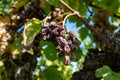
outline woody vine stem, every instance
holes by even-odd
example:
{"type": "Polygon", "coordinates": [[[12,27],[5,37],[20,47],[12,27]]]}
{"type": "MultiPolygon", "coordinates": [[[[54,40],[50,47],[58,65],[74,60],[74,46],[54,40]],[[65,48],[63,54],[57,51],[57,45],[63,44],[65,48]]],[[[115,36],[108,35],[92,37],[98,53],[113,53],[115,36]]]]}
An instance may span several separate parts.
{"type": "Polygon", "coordinates": [[[86,27],[90,29],[96,36],[98,36],[99,39],[105,43],[107,47],[112,48],[112,47],[111,43],[107,40],[106,39],[105,37],[104,37],[97,31],[90,25],[89,24],[85,19],[83,19],[79,13],[80,12],[78,12],[73,9],[67,4],[62,0],[59,0],[59,2],[73,13],[75,13],[75,14],[80,20],[81,21],[84,23],[86,27]]]}

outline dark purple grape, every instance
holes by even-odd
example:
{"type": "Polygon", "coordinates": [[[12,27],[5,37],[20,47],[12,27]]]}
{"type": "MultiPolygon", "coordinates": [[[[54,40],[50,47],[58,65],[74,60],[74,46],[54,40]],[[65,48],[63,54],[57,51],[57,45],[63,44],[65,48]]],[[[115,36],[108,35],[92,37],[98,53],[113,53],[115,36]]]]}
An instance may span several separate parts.
{"type": "Polygon", "coordinates": [[[68,44],[66,39],[62,37],[57,37],[56,40],[57,42],[64,45],[68,44]]]}
{"type": "Polygon", "coordinates": [[[71,39],[73,40],[73,44],[76,44],[78,47],[80,45],[80,41],[76,38],[71,39]]]}
{"type": "Polygon", "coordinates": [[[57,28],[53,29],[53,34],[54,36],[58,36],[59,34],[59,30],[60,29],[57,28]]]}
{"type": "Polygon", "coordinates": [[[49,34],[47,35],[46,36],[46,40],[50,41],[51,39],[51,35],[49,34]]]}
{"type": "Polygon", "coordinates": [[[79,47],[74,44],[69,44],[71,51],[73,52],[78,48],[76,47],[79,47]]]}
{"type": "Polygon", "coordinates": [[[71,60],[75,60],[76,56],[75,53],[71,53],[70,55],[69,53],[70,59],[71,60]]]}
{"type": "Polygon", "coordinates": [[[61,46],[59,44],[56,48],[56,50],[61,51],[63,50],[61,46]]]}
{"type": "Polygon", "coordinates": [[[65,36],[66,32],[67,31],[63,30],[60,32],[60,36],[65,36]]]}
{"type": "Polygon", "coordinates": [[[58,24],[57,26],[56,22],[51,22],[49,26],[50,26],[51,30],[52,29],[58,28],[58,24]]]}
{"type": "Polygon", "coordinates": [[[69,54],[71,50],[69,46],[70,45],[65,45],[64,48],[64,52],[68,54],[69,54]]]}
{"type": "Polygon", "coordinates": [[[43,28],[48,28],[49,27],[49,23],[45,22],[42,24],[43,28]]]}
{"type": "Polygon", "coordinates": [[[60,52],[58,55],[59,58],[64,56],[65,55],[64,52],[60,52]]]}
{"type": "Polygon", "coordinates": [[[59,26],[60,31],[65,30],[63,26],[59,26]]]}
{"type": "Polygon", "coordinates": [[[49,26],[56,26],[57,25],[56,22],[51,22],[49,26]]]}
{"type": "Polygon", "coordinates": [[[72,40],[68,40],[68,44],[72,44],[72,40]]]}
{"type": "Polygon", "coordinates": [[[71,38],[76,37],[75,32],[71,31],[69,33],[71,38]]]}
{"type": "Polygon", "coordinates": [[[56,13],[57,12],[60,12],[60,8],[55,8],[56,13]]]}
{"type": "Polygon", "coordinates": [[[70,63],[70,56],[66,56],[68,55],[65,56],[63,61],[64,65],[69,65],[70,63]]]}

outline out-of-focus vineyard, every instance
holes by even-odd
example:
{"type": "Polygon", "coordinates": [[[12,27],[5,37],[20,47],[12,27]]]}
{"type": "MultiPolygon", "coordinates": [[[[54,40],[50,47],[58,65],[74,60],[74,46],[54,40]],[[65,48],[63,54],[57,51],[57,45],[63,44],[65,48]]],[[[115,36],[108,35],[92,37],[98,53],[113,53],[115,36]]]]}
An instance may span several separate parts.
{"type": "Polygon", "coordinates": [[[120,0],[0,0],[0,80],[119,80],[120,74],[120,29],[120,0]]]}

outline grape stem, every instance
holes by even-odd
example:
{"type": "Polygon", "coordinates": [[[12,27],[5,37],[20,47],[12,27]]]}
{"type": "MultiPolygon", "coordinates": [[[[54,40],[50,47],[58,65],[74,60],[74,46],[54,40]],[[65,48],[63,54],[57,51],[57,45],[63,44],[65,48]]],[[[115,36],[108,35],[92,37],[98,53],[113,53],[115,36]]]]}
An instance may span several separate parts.
{"type": "Polygon", "coordinates": [[[76,11],[73,9],[67,4],[62,0],[59,0],[60,3],[71,11],[71,12],[76,14],[76,15],[86,26],[88,28],[102,41],[106,44],[107,47],[112,48],[112,47],[111,43],[107,40],[106,39],[105,37],[104,37],[97,31],[90,25],[89,24],[86,20],[82,18],[78,11],[76,11]]]}
{"type": "Polygon", "coordinates": [[[70,16],[75,15],[74,13],[72,13],[68,14],[64,19],[63,24],[63,27],[65,23],[67,18],[70,16]]]}

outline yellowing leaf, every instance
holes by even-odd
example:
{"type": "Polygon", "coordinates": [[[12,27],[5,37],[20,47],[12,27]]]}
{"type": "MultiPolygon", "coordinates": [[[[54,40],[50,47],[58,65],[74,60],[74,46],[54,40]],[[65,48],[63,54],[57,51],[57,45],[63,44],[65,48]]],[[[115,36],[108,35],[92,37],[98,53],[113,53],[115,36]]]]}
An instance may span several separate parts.
{"type": "Polygon", "coordinates": [[[41,31],[42,27],[41,25],[41,21],[40,21],[37,19],[34,18],[32,19],[28,22],[25,24],[25,27],[23,33],[23,43],[25,46],[29,46],[32,42],[37,34],[41,31]]]}
{"type": "Polygon", "coordinates": [[[0,67],[3,66],[4,66],[4,64],[1,60],[0,62],[0,67]]]}

